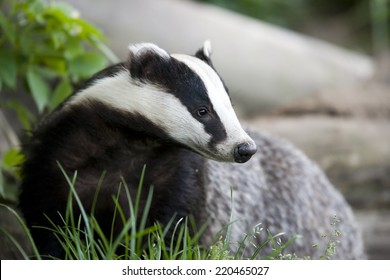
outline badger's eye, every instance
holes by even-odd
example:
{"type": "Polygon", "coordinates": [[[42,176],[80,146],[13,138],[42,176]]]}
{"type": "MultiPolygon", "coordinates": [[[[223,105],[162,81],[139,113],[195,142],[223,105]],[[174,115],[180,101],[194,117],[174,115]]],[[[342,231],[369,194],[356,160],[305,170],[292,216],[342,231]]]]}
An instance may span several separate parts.
{"type": "Polygon", "coordinates": [[[206,107],[201,107],[197,110],[197,114],[199,117],[203,117],[207,115],[208,113],[208,111],[206,107]]]}

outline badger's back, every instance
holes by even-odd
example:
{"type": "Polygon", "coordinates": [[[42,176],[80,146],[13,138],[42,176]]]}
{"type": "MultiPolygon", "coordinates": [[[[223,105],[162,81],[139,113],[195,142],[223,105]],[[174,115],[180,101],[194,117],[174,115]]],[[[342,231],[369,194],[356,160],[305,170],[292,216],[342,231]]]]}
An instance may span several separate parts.
{"type": "MultiPolygon", "coordinates": [[[[260,239],[263,243],[267,238],[267,229],[272,234],[284,233],[281,238],[284,241],[297,235],[302,236],[286,249],[286,252],[294,253],[299,257],[307,257],[318,258],[325,253],[325,248],[329,240],[339,240],[334,258],[339,259],[358,259],[365,258],[362,237],[350,207],[342,196],[333,186],[319,168],[300,151],[287,142],[267,134],[251,131],[250,135],[256,142],[258,149],[258,153],[252,157],[251,161],[242,165],[207,161],[208,179],[206,208],[212,220],[212,231],[216,232],[222,228],[230,218],[230,214],[233,213],[232,241],[242,241],[246,233],[251,234],[255,226],[263,228],[260,239]],[[335,230],[340,230],[341,236],[335,238],[335,230]],[[231,204],[231,188],[234,201],[231,204]],[[335,214],[340,223],[334,220],[335,214]]],[[[254,246],[248,245],[247,256],[254,252],[254,246]]],[[[263,255],[271,252],[271,246],[260,252],[263,255]]]]}

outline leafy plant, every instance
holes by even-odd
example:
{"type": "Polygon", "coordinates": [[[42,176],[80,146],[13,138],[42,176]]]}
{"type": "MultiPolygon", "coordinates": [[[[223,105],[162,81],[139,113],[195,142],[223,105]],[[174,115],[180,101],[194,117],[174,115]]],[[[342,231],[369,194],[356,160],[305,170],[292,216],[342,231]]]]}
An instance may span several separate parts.
{"type": "MultiPolygon", "coordinates": [[[[87,78],[97,71],[102,69],[107,63],[107,57],[116,60],[103,43],[104,37],[100,31],[84,20],[80,18],[79,13],[69,5],[59,2],[47,2],[43,0],[19,0],[15,1],[7,0],[3,2],[0,17],[0,58],[2,62],[0,66],[0,86],[8,88],[15,91],[20,89],[19,84],[26,85],[25,90],[30,93],[38,112],[42,113],[45,109],[53,109],[73,92],[73,85],[83,79],[87,78]]],[[[24,128],[30,128],[31,120],[26,118],[32,114],[15,102],[8,102],[8,106],[17,110],[24,128]]]]}
{"type": "MultiPolygon", "coordinates": [[[[38,115],[54,109],[73,92],[75,84],[89,77],[106,66],[109,60],[113,62],[118,60],[104,44],[105,37],[97,28],[81,18],[78,12],[66,3],[41,0],[0,0],[0,93],[1,97],[0,106],[16,113],[23,129],[30,131],[38,115]],[[24,93],[26,98],[32,100],[33,107],[29,106],[15,96],[20,92],[24,93]],[[10,98],[5,99],[5,91],[10,98]]],[[[16,177],[17,173],[14,167],[20,164],[23,158],[16,147],[4,154],[0,166],[2,170],[16,177]]],[[[0,173],[0,197],[4,198],[7,194],[4,175],[0,173]]]]}
{"type": "Polygon", "coordinates": [[[324,254],[319,258],[325,260],[330,260],[336,253],[337,244],[341,243],[340,242],[341,232],[338,228],[337,226],[340,222],[339,218],[335,215],[334,215],[331,222],[332,230],[332,232],[328,234],[324,234],[321,238],[327,239],[327,242],[324,254]]]}

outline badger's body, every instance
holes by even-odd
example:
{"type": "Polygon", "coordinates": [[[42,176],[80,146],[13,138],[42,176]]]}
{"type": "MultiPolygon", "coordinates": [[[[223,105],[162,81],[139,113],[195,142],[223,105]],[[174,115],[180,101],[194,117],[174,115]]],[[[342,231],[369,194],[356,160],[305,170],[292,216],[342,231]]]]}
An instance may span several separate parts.
{"type": "MultiPolygon", "coordinates": [[[[141,209],[146,200],[149,186],[154,186],[154,193],[148,220],[149,226],[157,221],[164,225],[176,214],[176,219],[192,215],[199,226],[208,222],[208,227],[202,239],[206,246],[230,220],[233,215],[232,242],[244,239],[244,234],[260,223],[274,233],[285,232],[288,238],[298,234],[304,237],[288,248],[300,256],[318,257],[322,252],[313,248],[313,244],[321,242],[321,235],[332,233],[331,219],[335,213],[341,221],[338,227],[344,235],[338,245],[336,258],[360,258],[364,257],[361,237],[350,209],[342,197],[327,180],[321,171],[301,153],[287,143],[265,134],[252,132],[249,136],[241,127],[232,108],[225,86],[213,68],[210,59],[210,50],[207,43],[195,56],[171,55],[152,44],[130,46],[130,55],[128,61],[108,68],[97,74],[40,125],[25,148],[26,160],[23,166],[23,179],[20,206],[42,254],[60,255],[58,244],[49,231],[33,227],[48,225],[47,216],[56,223],[61,223],[58,213],[64,214],[69,194],[69,187],[59,167],[58,162],[71,177],[77,171],[76,191],[87,211],[91,210],[97,187],[100,186],[94,214],[105,232],[110,233],[115,205],[111,197],[117,196],[121,179],[125,181],[132,197],[136,196],[142,170],[146,166],[141,199],[141,209]],[[233,189],[233,205],[231,201],[231,189],[233,189]]],[[[129,204],[123,187],[117,197],[125,213],[129,214],[129,204]]],[[[117,218],[114,231],[120,232],[122,224],[117,218]]]]}

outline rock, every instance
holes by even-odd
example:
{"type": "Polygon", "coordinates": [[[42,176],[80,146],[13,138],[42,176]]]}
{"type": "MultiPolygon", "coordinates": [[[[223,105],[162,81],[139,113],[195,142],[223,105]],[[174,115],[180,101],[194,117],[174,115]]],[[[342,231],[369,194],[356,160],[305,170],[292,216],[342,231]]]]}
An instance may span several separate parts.
{"type": "Polygon", "coordinates": [[[364,211],[355,211],[355,214],[358,221],[362,226],[363,231],[363,235],[366,248],[368,254],[370,259],[378,260],[382,259],[385,260],[389,260],[390,256],[390,218],[390,211],[386,210],[368,210],[364,211]]]}
{"type": "MultiPolygon", "coordinates": [[[[352,205],[357,208],[375,208],[382,207],[390,209],[390,86],[381,80],[375,79],[369,82],[351,87],[332,90],[324,90],[316,95],[308,96],[299,101],[280,108],[266,118],[254,118],[249,123],[258,129],[263,129],[289,139],[303,150],[323,168],[331,179],[343,192],[352,205]]],[[[376,77],[382,76],[376,73],[376,77]]]]}
{"type": "Polygon", "coordinates": [[[102,0],[66,0],[81,11],[82,16],[102,28],[109,39],[109,46],[123,59],[127,54],[126,46],[131,42],[151,41],[173,52],[195,53],[205,39],[211,39],[214,51],[213,56],[214,64],[229,87],[236,107],[242,115],[251,115],[271,110],[290,101],[314,93],[323,88],[348,86],[369,78],[373,75],[373,64],[372,59],[364,55],[349,51],[319,40],[286,30],[213,6],[192,1],[176,0],[155,1],[151,0],[120,0],[113,2],[102,0]],[[107,10],[111,16],[107,20],[107,10]]]}
{"type": "Polygon", "coordinates": [[[250,126],[276,134],[291,141],[322,167],[335,185],[342,191],[352,205],[357,208],[368,208],[380,206],[390,208],[390,122],[386,120],[378,120],[337,118],[326,116],[303,116],[299,117],[283,117],[259,118],[250,122],[250,126]]]}
{"type": "Polygon", "coordinates": [[[332,182],[341,191],[352,206],[362,227],[367,251],[370,259],[390,259],[390,253],[390,218],[389,214],[390,208],[390,85],[383,71],[378,71],[375,78],[368,83],[358,84],[354,87],[323,91],[317,95],[308,96],[299,102],[295,102],[277,110],[267,117],[260,117],[250,120],[249,124],[257,129],[265,130],[288,139],[300,148],[323,168],[332,182]]]}
{"type": "Polygon", "coordinates": [[[316,115],[325,115],[335,117],[369,119],[383,119],[390,120],[390,86],[384,83],[375,83],[369,82],[353,87],[347,87],[329,90],[323,90],[316,94],[306,97],[302,99],[284,106],[276,110],[272,115],[289,116],[316,115]]]}

